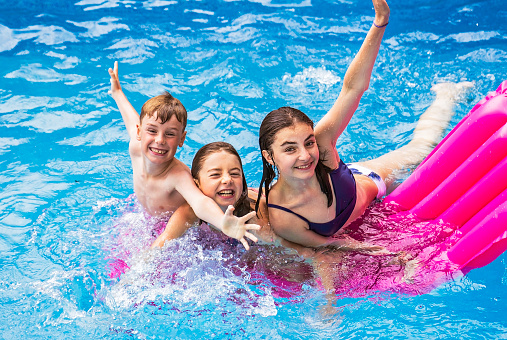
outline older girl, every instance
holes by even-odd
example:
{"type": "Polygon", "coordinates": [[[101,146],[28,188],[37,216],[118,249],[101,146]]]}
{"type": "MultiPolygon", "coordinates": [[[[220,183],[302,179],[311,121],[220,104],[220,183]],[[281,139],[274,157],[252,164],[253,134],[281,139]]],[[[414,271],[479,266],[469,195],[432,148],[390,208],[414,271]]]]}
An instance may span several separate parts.
{"type": "Polygon", "coordinates": [[[359,51],[346,72],[342,89],[334,105],[313,130],[313,122],[302,111],[289,107],[283,107],[269,113],[262,122],[259,134],[259,142],[263,158],[263,174],[257,206],[268,206],[270,225],[280,237],[303,246],[315,247],[333,244],[340,246],[344,242],[330,237],[362,215],[370,203],[377,197],[382,197],[386,192],[386,184],[391,184],[393,171],[420,163],[437,142],[451,117],[458,92],[469,84],[441,84],[433,88],[437,93],[436,100],[420,118],[411,142],[399,149],[372,160],[350,166],[343,163],[336,149],[337,140],[346,127],[356,109],[363,94],[368,87],[372,70],[389,17],[389,8],[385,0],[373,0],[375,11],[375,19],[359,51]],[[276,184],[271,184],[276,177],[276,184]]]}

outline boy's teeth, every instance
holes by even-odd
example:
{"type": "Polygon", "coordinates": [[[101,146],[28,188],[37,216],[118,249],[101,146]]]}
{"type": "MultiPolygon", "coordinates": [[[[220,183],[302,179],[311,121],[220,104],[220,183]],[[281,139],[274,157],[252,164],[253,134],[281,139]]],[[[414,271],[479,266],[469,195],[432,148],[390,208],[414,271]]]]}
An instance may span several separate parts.
{"type": "Polygon", "coordinates": [[[166,152],[164,150],[150,149],[154,152],[159,154],[163,154],[166,152]]]}

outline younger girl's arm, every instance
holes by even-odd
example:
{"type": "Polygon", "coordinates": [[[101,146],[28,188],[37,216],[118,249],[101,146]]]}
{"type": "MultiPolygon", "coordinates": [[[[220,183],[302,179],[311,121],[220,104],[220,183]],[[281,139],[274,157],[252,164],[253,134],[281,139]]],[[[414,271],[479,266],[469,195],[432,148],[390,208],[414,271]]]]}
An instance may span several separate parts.
{"type": "Polygon", "coordinates": [[[333,169],[337,168],[339,160],[339,156],[336,149],[336,143],[338,138],[345,129],[356,109],[363,94],[368,88],[371,75],[375,60],[377,56],[385,29],[385,25],[388,23],[390,11],[388,6],[385,0],[373,0],[373,4],[375,9],[375,19],[359,51],[350,65],[345,75],[343,85],[340,93],[335,103],[325,116],[319,121],[315,128],[315,133],[317,142],[321,154],[325,156],[325,165],[333,169]]]}
{"type": "Polygon", "coordinates": [[[154,242],[150,248],[163,247],[166,241],[171,241],[169,240],[175,239],[183,235],[193,224],[199,220],[195,214],[192,208],[187,204],[183,204],[173,213],[168,222],[165,229],[154,242]]]}
{"type": "Polygon", "coordinates": [[[137,126],[140,124],[139,115],[130,103],[123,92],[119,81],[118,72],[118,63],[116,60],[114,63],[114,70],[109,67],[108,71],[110,75],[111,88],[109,92],[115,101],[121,114],[128,133],[131,140],[135,139],[137,136],[137,126]]]}

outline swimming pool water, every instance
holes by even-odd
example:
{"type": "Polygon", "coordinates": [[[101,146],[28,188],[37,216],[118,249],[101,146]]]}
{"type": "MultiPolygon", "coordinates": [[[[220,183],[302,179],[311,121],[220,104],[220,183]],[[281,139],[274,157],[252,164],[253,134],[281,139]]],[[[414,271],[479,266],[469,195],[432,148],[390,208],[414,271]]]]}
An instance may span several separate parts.
{"type": "MultiPolygon", "coordinates": [[[[249,184],[257,187],[262,169],[256,135],[264,114],[283,105],[297,106],[317,121],[335,101],[346,69],[371,24],[374,14],[370,1],[270,1],[145,1],[127,0],[37,1],[0,2],[0,313],[0,338],[94,339],[99,338],[267,338],[271,339],[336,338],[504,338],[507,332],[506,311],[507,258],[505,254],[487,266],[447,281],[430,291],[415,296],[402,291],[379,292],[359,284],[337,300],[329,312],[326,298],[307,262],[277,248],[255,247],[248,253],[235,244],[197,228],[159,252],[142,252],[152,239],[151,229],[156,222],[146,217],[129,196],[133,192],[126,134],[119,112],[107,92],[109,84],[107,69],[117,59],[123,88],[137,111],[148,98],[167,89],[183,102],[189,112],[188,140],[176,156],[189,165],[196,150],[203,144],[218,140],[230,141],[240,152],[249,184]],[[115,258],[127,258],[131,268],[120,280],[110,276],[115,258]]],[[[449,130],[483,97],[507,77],[506,10],[502,1],[407,1],[390,0],[391,16],[367,94],[338,144],[342,156],[347,162],[373,158],[408,142],[418,117],[432,101],[431,85],[443,81],[475,81],[474,89],[458,106],[449,130]]],[[[338,262],[337,273],[353,270],[354,256],[338,262]]]]}

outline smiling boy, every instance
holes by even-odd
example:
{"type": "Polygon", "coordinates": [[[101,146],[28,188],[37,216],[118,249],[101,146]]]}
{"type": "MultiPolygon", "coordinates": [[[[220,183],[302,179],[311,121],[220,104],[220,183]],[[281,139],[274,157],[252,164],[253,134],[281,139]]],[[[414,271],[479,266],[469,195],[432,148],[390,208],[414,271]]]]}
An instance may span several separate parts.
{"type": "Polygon", "coordinates": [[[118,106],[130,138],[129,147],[133,171],[134,191],[140,203],[149,214],[156,216],[169,212],[173,212],[186,201],[192,208],[200,219],[205,220],[219,229],[225,234],[238,240],[248,249],[248,244],[244,237],[257,241],[256,237],[247,231],[261,229],[258,225],[244,223],[254,216],[255,211],[240,218],[232,215],[233,207],[229,207],[224,214],[218,205],[210,198],[204,195],[195,184],[188,168],[184,163],[175,158],[176,149],[183,146],[186,134],[187,111],[179,100],[167,93],[151,98],[143,105],[140,117],[127,99],[121,88],[118,76],[118,63],[114,62],[114,70],[109,68],[111,87],[110,93],[118,106]]]}

